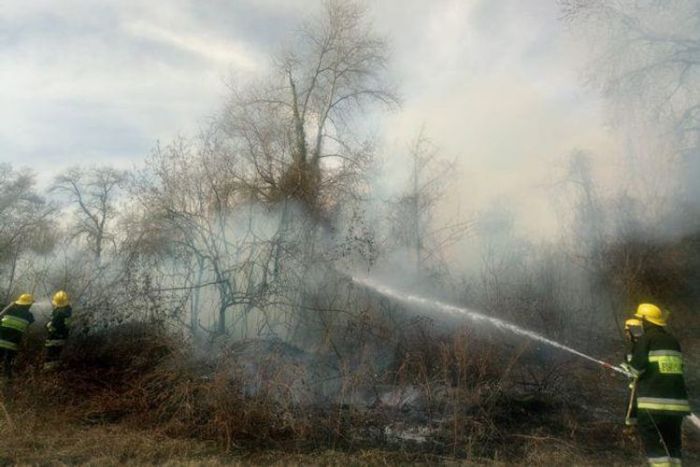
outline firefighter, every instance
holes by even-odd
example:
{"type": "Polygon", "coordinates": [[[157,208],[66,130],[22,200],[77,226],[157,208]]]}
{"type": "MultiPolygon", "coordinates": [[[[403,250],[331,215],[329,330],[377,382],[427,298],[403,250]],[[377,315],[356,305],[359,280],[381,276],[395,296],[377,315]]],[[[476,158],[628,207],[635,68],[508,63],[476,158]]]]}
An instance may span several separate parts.
{"type": "MultiPolygon", "coordinates": [[[[627,344],[627,349],[625,361],[628,366],[632,360],[634,348],[634,346],[637,341],[643,334],[643,322],[637,318],[629,319],[625,322],[625,336],[627,344]]],[[[632,427],[637,424],[637,413],[636,400],[637,380],[636,378],[632,378],[629,385],[630,393],[625,420],[625,426],[632,427]]]]}
{"type": "Polygon", "coordinates": [[[69,334],[68,324],[72,314],[72,309],[68,295],[65,291],[61,290],[53,294],[52,301],[53,310],[50,321],[46,325],[48,332],[47,338],[45,342],[45,357],[43,369],[48,371],[54,369],[58,366],[61,353],[69,334]]]}
{"type": "Polygon", "coordinates": [[[655,305],[647,303],[639,304],[635,317],[642,321],[643,334],[635,340],[628,368],[636,379],[636,388],[637,428],[646,452],[649,464],[653,466],[679,466],[681,462],[681,426],[683,418],[691,412],[684,381],[682,353],[678,342],[666,329],[668,314],[655,305]]]}
{"type": "Polygon", "coordinates": [[[32,294],[24,293],[19,296],[16,301],[3,310],[0,320],[0,356],[3,360],[4,372],[4,377],[9,380],[12,376],[12,363],[19,349],[20,344],[24,334],[29,325],[34,322],[34,316],[29,310],[34,302],[32,294]]]}

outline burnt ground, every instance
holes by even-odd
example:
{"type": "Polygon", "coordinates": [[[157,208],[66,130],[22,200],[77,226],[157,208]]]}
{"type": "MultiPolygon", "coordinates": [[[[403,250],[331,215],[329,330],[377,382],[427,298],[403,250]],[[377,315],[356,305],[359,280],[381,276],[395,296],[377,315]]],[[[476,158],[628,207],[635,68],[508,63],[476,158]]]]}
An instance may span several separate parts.
{"type": "MultiPolygon", "coordinates": [[[[326,355],[322,359],[278,341],[250,341],[216,349],[216,358],[191,357],[176,340],[158,331],[127,328],[76,340],[66,352],[63,370],[48,374],[37,371],[40,355],[29,346],[13,386],[5,388],[0,421],[0,464],[87,465],[159,464],[172,465],[337,465],[416,464],[495,465],[642,465],[643,457],[636,437],[623,429],[626,383],[616,375],[568,358],[542,360],[537,352],[518,351],[516,358],[493,354],[487,358],[487,346],[481,346],[478,360],[465,359],[461,341],[447,341],[440,355],[431,355],[426,367],[420,355],[369,370],[361,366],[342,367],[342,362],[326,355]]],[[[700,465],[700,433],[685,426],[686,465],[700,465]]]]}

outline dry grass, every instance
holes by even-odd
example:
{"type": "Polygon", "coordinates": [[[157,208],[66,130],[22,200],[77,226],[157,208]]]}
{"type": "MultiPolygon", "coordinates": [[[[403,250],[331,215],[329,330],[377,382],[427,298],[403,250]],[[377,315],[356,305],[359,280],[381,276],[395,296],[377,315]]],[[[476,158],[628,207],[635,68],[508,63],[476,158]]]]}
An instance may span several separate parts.
{"type": "MultiPolygon", "coordinates": [[[[155,327],[125,326],[88,337],[76,337],[65,355],[65,370],[47,375],[36,371],[39,356],[30,344],[20,366],[21,374],[6,399],[7,413],[0,412],[0,464],[97,465],[154,464],[179,465],[347,465],[409,464],[500,465],[511,463],[565,465],[619,465],[640,460],[638,446],[621,436],[621,427],[613,421],[600,420],[568,400],[582,391],[600,391],[600,381],[590,381],[590,373],[575,377],[566,393],[550,395],[541,385],[527,397],[515,391],[514,369],[524,350],[503,356],[493,347],[480,343],[465,330],[448,335],[406,336],[410,352],[399,351],[394,364],[379,382],[389,387],[418,390],[411,407],[378,405],[364,408],[344,405],[313,406],[311,393],[299,399],[281,373],[285,362],[257,369],[255,391],[249,391],[251,373],[243,370],[230,350],[220,349],[215,358],[194,360],[185,345],[155,327]],[[383,434],[387,425],[431,428],[429,443],[389,441],[383,434]]],[[[371,379],[350,370],[341,390],[343,399],[371,379]]]]}
{"type": "Polygon", "coordinates": [[[0,455],[0,464],[46,464],[61,465],[74,464],[97,465],[123,465],[132,461],[143,463],[162,463],[177,460],[205,461],[219,452],[213,445],[193,440],[169,438],[152,431],[146,432],[117,425],[86,425],[77,423],[62,413],[48,411],[20,410],[13,413],[13,428],[5,422],[0,428],[0,435],[2,439],[2,449],[0,455]]]}
{"type": "Polygon", "coordinates": [[[292,452],[277,450],[254,451],[236,450],[225,452],[215,443],[209,443],[195,440],[169,437],[155,430],[140,430],[122,424],[106,425],[87,425],[68,422],[61,413],[24,412],[15,416],[15,429],[10,429],[5,421],[0,426],[2,445],[0,452],[0,465],[75,465],[98,466],[140,465],[192,466],[253,465],[287,466],[318,465],[338,466],[367,465],[486,465],[490,466],[519,464],[524,465],[625,465],[614,459],[602,457],[588,458],[577,449],[564,446],[550,440],[530,440],[532,446],[519,461],[512,459],[483,459],[475,458],[463,459],[429,454],[369,449],[350,452],[345,451],[325,450],[306,452],[292,452]]]}
{"type": "Polygon", "coordinates": [[[136,465],[194,466],[247,465],[414,465],[432,465],[436,463],[462,465],[466,462],[432,455],[382,451],[375,449],[347,452],[328,450],[299,453],[276,450],[255,451],[237,450],[225,452],[216,443],[199,441],[189,438],[173,438],[154,430],[140,430],[124,424],[87,424],[77,422],[60,410],[45,410],[38,412],[33,410],[13,411],[11,422],[5,416],[0,421],[0,465],[76,465],[99,466],[136,465]]]}
{"type": "Polygon", "coordinates": [[[63,371],[48,376],[35,371],[39,357],[26,359],[21,384],[16,384],[11,394],[14,408],[21,409],[57,406],[63,407],[73,422],[95,424],[116,422],[139,429],[156,431],[171,437],[210,441],[227,451],[244,446],[267,447],[295,439],[314,439],[311,422],[301,408],[281,401],[289,401],[284,388],[270,384],[261,386],[254,394],[246,394],[243,371],[232,357],[224,352],[214,358],[195,360],[188,354],[188,347],[154,328],[126,326],[89,337],[75,339],[71,347],[66,349],[63,371]]]}

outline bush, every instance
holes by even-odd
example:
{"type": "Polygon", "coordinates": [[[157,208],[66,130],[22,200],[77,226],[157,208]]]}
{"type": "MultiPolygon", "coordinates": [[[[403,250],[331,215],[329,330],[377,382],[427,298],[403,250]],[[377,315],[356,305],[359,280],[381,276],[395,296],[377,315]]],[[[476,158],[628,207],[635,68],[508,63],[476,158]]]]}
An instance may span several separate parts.
{"type": "Polygon", "coordinates": [[[331,393],[322,394],[314,366],[318,362],[309,355],[278,341],[251,341],[224,343],[195,351],[190,343],[158,326],[134,323],[72,338],[63,355],[63,369],[52,374],[36,371],[40,362],[40,331],[29,337],[10,408],[17,414],[33,410],[60,415],[64,423],[91,426],[116,425],[175,438],[211,442],[225,451],[273,449],[301,452],[340,448],[350,450],[379,448],[419,453],[474,458],[520,458],[539,446],[540,439],[561,440],[560,446],[569,449],[568,440],[587,432],[581,420],[590,419],[564,392],[558,396],[541,384],[535,388],[520,383],[526,367],[532,374],[552,369],[527,363],[537,356],[525,348],[517,349],[488,341],[466,328],[442,332],[423,325],[404,330],[391,362],[382,374],[373,374],[380,365],[350,366],[336,360],[338,382],[331,393]]]}

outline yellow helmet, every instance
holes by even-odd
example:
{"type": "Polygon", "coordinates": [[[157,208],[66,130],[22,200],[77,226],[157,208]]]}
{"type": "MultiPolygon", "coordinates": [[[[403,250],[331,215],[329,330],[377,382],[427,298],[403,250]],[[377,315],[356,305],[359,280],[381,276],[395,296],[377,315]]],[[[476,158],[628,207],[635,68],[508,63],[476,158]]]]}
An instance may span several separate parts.
{"type": "Polygon", "coordinates": [[[64,290],[60,290],[54,294],[52,298],[52,302],[53,306],[58,308],[63,307],[69,305],[69,296],[64,290]]]}
{"type": "Polygon", "coordinates": [[[22,294],[21,294],[15,302],[15,304],[20,305],[30,305],[34,303],[34,300],[32,294],[26,293],[22,294]]]}
{"type": "Polygon", "coordinates": [[[666,326],[668,317],[668,312],[663,312],[658,306],[651,304],[647,303],[643,303],[639,305],[635,314],[635,317],[645,320],[657,325],[662,326],[666,326]]]}

